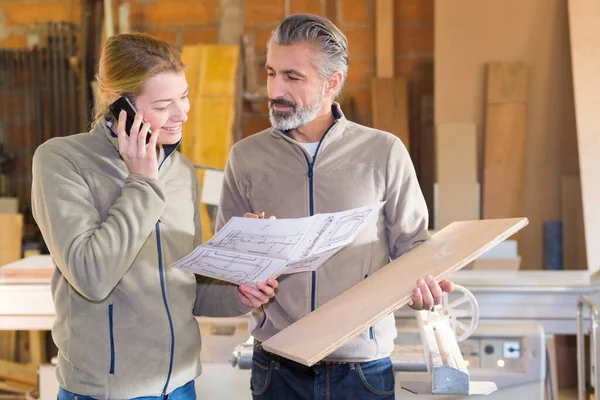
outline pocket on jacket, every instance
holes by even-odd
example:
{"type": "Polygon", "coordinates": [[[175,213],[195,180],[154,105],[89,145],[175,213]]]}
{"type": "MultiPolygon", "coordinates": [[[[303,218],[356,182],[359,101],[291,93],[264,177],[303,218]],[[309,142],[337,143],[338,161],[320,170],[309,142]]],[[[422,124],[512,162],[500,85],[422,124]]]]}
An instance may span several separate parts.
{"type": "Polygon", "coordinates": [[[109,325],[109,342],[110,348],[109,369],[109,373],[114,375],[115,367],[115,362],[114,327],[114,318],[113,314],[114,314],[113,304],[110,304],[108,309],[109,325]]]}
{"type": "Polygon", "coordinates": [[[258,359],[255,357],[253,357],[251,371],[251,391],[253,395],[261,395],[265,393],[268,389],[270,384],[274,361],[267,362],[267,359],[258,359]]]}
{"type": "Polygon", "coordinates": [[[357,371],[364,386],[371,392],[381,396],[389,396],[394,394],[395,386],[395,377],[390,358],[388,357],[383,359],[359,364],[357,364],[357,371]]]}

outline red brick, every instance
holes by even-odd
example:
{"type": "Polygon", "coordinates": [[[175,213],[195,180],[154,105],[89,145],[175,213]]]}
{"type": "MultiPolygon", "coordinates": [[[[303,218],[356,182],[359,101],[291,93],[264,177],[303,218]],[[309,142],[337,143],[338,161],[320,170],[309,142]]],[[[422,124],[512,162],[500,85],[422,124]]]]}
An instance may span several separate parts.
{"type": "Polygon", "coordinates": [[[162,26],[175,25],[204,25],[216,23],[217,15],[219,4],[219,0],[179,0],[176,2],[169,0],[154,0],[152,3],[148,3],[143,7],[144,23],[150,25],[162,26]]]}
{"type": "Polygon", "coordinates": [[[433,26],[423,25],[425,26],[400,26],[395,28],[394,42],[395,52],[398,54],[404,54],[414,52],[422,53],[425,52],[433,52],[434,48],[434,37],[433,26]]]}
{"type": "Polygon", "coordinates": [[[374,54],[375,50],[375,33],[374,28],[370,26],[364,27],[348,27],[342,30],[348,41],[350,56],[357,55],[374,54]]]}
{"type": "Polygon", "coordinates": [[[413,28],[412,37],[412,51],[417,52],[434,52],[434,35],[433,26],[423,25],[425,26],[418,26],[413,28]]]}
{"type": "Polygon", "coordinates": [[[415,59],[411,58],[399,58],[395,60],[394,67],[395,76],[401,76],[410,77],[413,73],[415,66],[415,59]]]}
{"type": "Polygon", "coordinates": [[[256,28],[254,31],[254,36],[255,48],[256,52],[266,52],[267,43],[275,26],[267,28],[256,28]]]}
{"type": "Polygon", "coordinates": [[[273,24],[277,24],[280,20],[284,18],[284,0],[246,0],[245,5],[245,21],[246,25],[273,24]]]}
{"type": "Polygon", "coordinates": [[[78,8],[66,1],[45,1],[41,2],[31,1],[12,1],[5,3],[1,6],[6,20],[6,26],[11,27],[29,25],[36,22],[57,21],[79,21],[79,15],[78,8]]]}
{"type": "Polygon", "coordinates": [[[369,84],[371,79],[375,74],[376,60],[372,57],[362,58],[351,58],[349,63],[348,74],[346,81],[346,84],[351,85],[360,85],[369,84]]]}
{"type": "Polygon", "coordinates": [[[177,31],[174,29],[156,29],[152,30],[145,31],[145,34],[146,33],[153,36],[157,38],[168,42],[172,44],[176,44],[177,36],[177,31]]]}
{"type": "Polygon", "coordinates": [[[290,0],[290,14],[307,13],[319,15],[322,15],[322,7],[321,0],[290,0]]]}
{"type": "Polygon", "coordinates": [[[423,21],[433,21],[434,17],[434,0],[394,0],[394,12],[396,21],[410,22],[423,21]]]}
{"type": "Polygon", "coordinates": [[[252,135],[270,127],[270,123],[268,115],[260,114],[249,114],[246,113],[242,115],[241,121],[241,125],[242,137],[244,138],[252,135]]]}
{"type": "Polygon", "coordinates": [[[347,22],[368,22],[371,20],[371,16],[368,1],[366,0],[340,0],[341,10],[341,17],[342,21],[347,22]]]}
{"type": "Polygon", "coordinates": [[[216,44],[218,32],[216,28],[207,28],[205,29],[186,29],[182,31],[182,40],[184,45],[193,44],[216,44]]]}
{"type": "Polygon", "coordinates": [[[5,48],[21,48],[26,46],[26,37],[23,35],[12,35],[0,40],[0,47],[5,48]]]}
{"type": "Polygon", "coordinates": [[[394,52],[397,54],[401,54],[410,53],[412,49],[412,28],[405,26],[396,26],[394,30],[394,52]]]}
{"type": "Polygon", "coordinates": [[[352,97],[354,102],[354,107],[355,113],[360,114],[371,114],[372,110],[371,99],[371,87],[364,85],[360,86],[352,85],[348,85],[343,88],[342,93],[345,98],[352,97]]]}

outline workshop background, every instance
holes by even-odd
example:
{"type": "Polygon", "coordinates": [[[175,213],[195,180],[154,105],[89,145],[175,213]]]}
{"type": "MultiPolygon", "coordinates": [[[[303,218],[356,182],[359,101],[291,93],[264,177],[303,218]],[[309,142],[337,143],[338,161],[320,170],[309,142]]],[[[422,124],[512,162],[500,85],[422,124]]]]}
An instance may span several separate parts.
{"type": "MultiPolygon", "coordinates": [[[[181,50],[187,64],[192,106],[181,151],[193,160],[202,183],[207,169],[223,169],[231,143],[269,127],[264,68],[267,41],[274,26],[287,15],[306,12],[327,16],[347,35],[350,54],[349,74],[339,100],[349,120],[387,130],[401,137],[408,147],[430,210],[430,230],[440,229],[453,220],[526,216],[531,224],[515,237],[519,253],[506,268],[525,270],[587,269],[569,28],[568,2],[564,0],[165,0],[113,1],[109,8],[102,0],[0,0],[0,214],[0,266],[46,250],[30,212],[31,158],[36,146],[53,136],[63,136],[88,130],[94,97],[94,69],[104,39],[113,32],[142,31],[173,43],[181,50]],[[107,29],[106,19],[114,22],[107,29]]],[[[557,337],[554,343],[559,389],[576,388],[575,336],[557,337]]],[[[26,360],[36,338],[22,332],[0,332],[0,359],[17,362],[26,360]]],[[[205,240],[210,237],[215,206],[208,203],[202,207],[205,240]]],[[[0,390],[23,389],[23,383],[3,379],[0,367],[0,390]]],[[[46,336],[48,347],[37,359],[47,358],[53,346],[46,336]]]]}

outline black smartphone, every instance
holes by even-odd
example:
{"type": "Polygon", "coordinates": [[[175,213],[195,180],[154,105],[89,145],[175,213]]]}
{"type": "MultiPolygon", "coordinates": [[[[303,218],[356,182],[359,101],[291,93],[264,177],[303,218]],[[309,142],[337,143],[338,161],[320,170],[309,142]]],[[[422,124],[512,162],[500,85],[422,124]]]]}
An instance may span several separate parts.
{"type": "MultiPolygon", "coordinates": [[[[114,102],[108,107],[115,119],[117,124],[121,110],[125,110],[127,114],[126,119],[126,124],[125,131],[127,135],[130,135],[130,130],[133,125],[135,116],[137,112],[137,110],[133,103],[129,98],[125,96],[121,96],[114,102]]],[[[146,138],[146,143],[148,143],[151,135],[150,129],[146,138]]]]}

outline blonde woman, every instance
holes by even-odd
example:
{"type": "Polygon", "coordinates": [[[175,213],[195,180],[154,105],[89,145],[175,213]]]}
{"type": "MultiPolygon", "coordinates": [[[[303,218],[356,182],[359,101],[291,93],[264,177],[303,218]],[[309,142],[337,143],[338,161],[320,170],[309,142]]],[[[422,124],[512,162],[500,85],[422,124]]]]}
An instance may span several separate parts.
{"type": "Polygon", "coordinates": [[[189,109],[188,88],[180,55],[172,45],[143,34],[124,34],[110,37],[101,56],[98,78],[100,99],[96,119],[90,132],[51,139],[37,149],[33,162],[32,204],[34,216],[56,264],[51,286],[57,314],[52,336],[59,350],[57,376],[60,386],[59,399],[195,398],[194,380],[200,373],[200,334],[194,315],[231,316],[244,314],[268,302],[277,286],[276,280],[258,284],[257,289],[206,279],[168,266],[191,251],[202,241],[199,214],[199,185],[192,164],[176,150],[182,138],[182,131],[189,109]],[[124,111],[116,121],[108,111],[110,104],[121,96],[127,96],[138,110],[130,133],[126,134],[124,111]]]}

